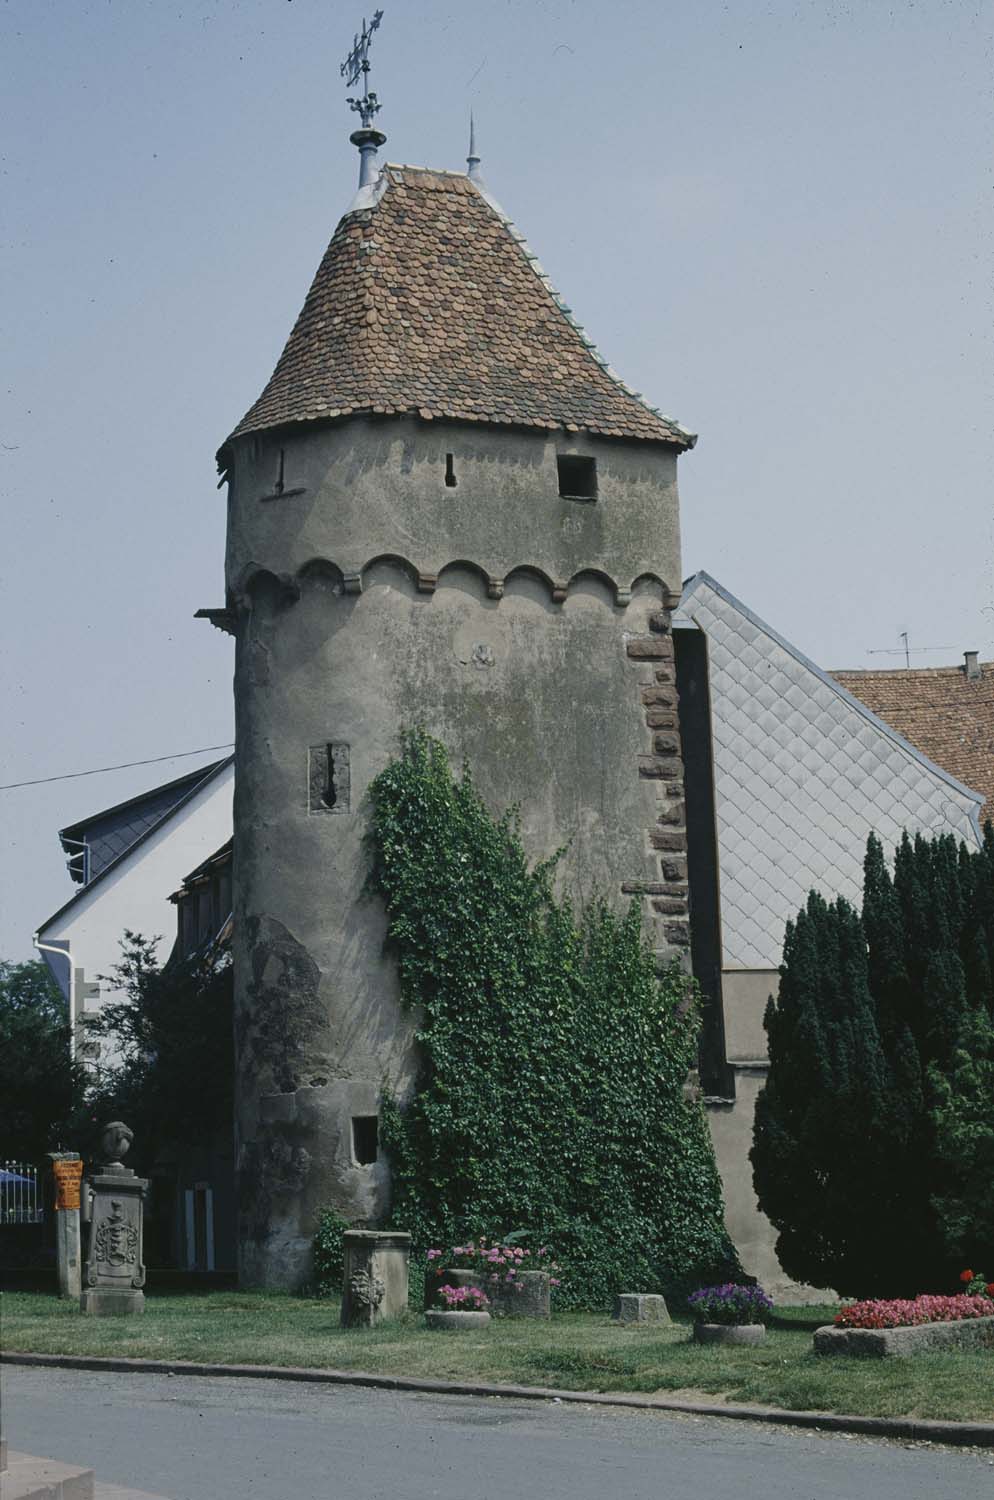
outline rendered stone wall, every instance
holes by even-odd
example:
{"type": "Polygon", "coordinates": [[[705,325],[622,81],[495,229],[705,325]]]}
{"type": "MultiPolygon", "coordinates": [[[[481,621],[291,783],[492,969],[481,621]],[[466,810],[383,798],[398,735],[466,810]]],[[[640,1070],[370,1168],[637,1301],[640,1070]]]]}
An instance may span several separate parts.
{"type": "Polygon", "coordinates": [[[377,1114],[383,1084],[403,1096],[415,1081],[414,1021],[400,1006],[396,973],[383,952],[384,912],[363,890],[367,867],[365,790],[398,750],[400,730],[420,725],[445,743],[456,766],[465,758],[491,808],[520,807],[524,844],[536,860],[565,847],[560,880],[580,903],[600,892],[619,906],[627,894],[643,895],[650,939],[661,954],[684,951],[687,942],[682,782],[667,614],[679,581],[674,455],[655,445],[584,443],[598,461],[598,499],[584,503],[559,498],[553,440],[543,435],[403,422],[353,422],[282,439],[241,440],[231,473],[228,580],[236,633],[235,972],[241,1275],[246,1284],[298,1286],[308,1275],[311,1237],[319,1210],[332,1205],[353,1222],[383,1223],[390,1199],[386,1162],[361,1163],[353,1152],[352,1119],[377,1114]],[[338,798],[330,808],[316,803],[322,747],[332,746],[338,798]],[[283,446],[284,495],[270,499],[275,457],[283,446]],[[446,453],[452,452],[457,485],[445,486],[446,453]]]}

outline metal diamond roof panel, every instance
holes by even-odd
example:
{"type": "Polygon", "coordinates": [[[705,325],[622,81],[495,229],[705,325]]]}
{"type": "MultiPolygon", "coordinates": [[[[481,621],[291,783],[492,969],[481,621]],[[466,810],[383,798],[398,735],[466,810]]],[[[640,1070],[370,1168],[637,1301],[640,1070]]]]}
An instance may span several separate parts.
{"type": "Polygon", "coordinates": [[[973,847],[979,843],[978,810],[984,799],[929,760],[705,573],[699,573],[686,584],[675,624],[703,629],[708,643],[723,962],[729,968],[776,968],[780,963],[786,921],[797,913],[813,887],[830,899],[843,896],[857,906],[861,900],[862,865],[868,833],[875,832],[890,854],[903,832],[951,833],[973,847]]]}

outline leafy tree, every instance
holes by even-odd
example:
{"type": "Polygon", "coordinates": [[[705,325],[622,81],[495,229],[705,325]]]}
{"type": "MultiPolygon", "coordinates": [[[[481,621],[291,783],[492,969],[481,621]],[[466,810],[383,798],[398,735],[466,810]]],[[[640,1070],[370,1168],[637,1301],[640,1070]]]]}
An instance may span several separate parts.
{"type": "Polygon", "coordinates": [[[145,1160],[151,1160],[159,1148],[204,1145],[218,1131],[231,1129],[233,1102],[233,995],[231,961],[173,961],[161,969],[155,958],[155,942],[127,929],[121,943],[122,958],[105,980],[124,997],[105,1004],[88,1025],[94,1035],[112,1041],[119,1060],[102,1070],[88,1113],[102,1121],[116,1114],[135,1129],[138,1149],[145,1160]]]}
{"type": "Polygon", "coordinates": [[[994,1125],[987,1059],[994,1004],[989,957],[994,937],[994,843],[989,826],[981,852],[970,851],[950,837],[901,839],[891,877],[879,841],[871,834],[866,852],[862,919],[843,900],[827,905],[815,892],[787,932],[779,993],[766,1009],[770,1070],[757,1104],[752,1163],[759,1202],[779,1231],[778,1254],[790,1275],[850,1295],[910,1295],[948,1283],[960,1254],[982,1260],[981,1246],[969,1250],[970,1235],[984,1235],[977,1171],[963,1151],[980,1152],[994,1125]]]}
{"type": "Polygon", "coordinates": [[[410,1102],[383,1101],[383,1141],[391,1159],[394,1224],[410,1229],[418,1246],[446,1244],[462,1234],[526,1231],[538,1242],[548,1241],[567,1270],[563,1294],[574,1305],[600,1305],[626,1284],[650,1289],[740,1270],[723,1225],[720,1185],[702,1105],[684,1092],[696,1056],[699,1020],[693,989],[676,964],[661,976],[644,942],[637,907],[621,918],[595,903],[579,922],[553,891],[555,860],[530,868],[513,813],[492,819],[467,773],[455,780],[442,745],[417,732],[405,738],[402,754],[372,784],[373,887],[387,899],[389,944],[398,957],[404,1001],[418,1010],[421,1071],[410,1102]]]}
{"type": "Polygon", "coordinates": [[[69,1123],[80,1088],[81,1074],[70,1058],[70,1029],[67,1003],[44,961],[0,962],[0,1150],[6,1157],[37,1162],[48,1151],[70,1145],[69,1123]]]}

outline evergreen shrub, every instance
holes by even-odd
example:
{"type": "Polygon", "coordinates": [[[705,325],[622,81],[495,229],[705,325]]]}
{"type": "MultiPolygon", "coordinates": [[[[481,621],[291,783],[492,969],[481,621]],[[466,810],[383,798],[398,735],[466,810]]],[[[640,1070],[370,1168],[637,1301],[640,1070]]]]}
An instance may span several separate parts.
{"type": "Polygon", "coordinates": [[[405,737],[401,755],[372,783],[372,886],[387,902],[389,944],[398,959],[403,1001],[417,1011],[421,1069],[411,1100],[383,1099],[381,1139],[392,1163],[392,1225],[409,1230],[420,1251],[470,1235],[514,1233],[519,1244],[553,1243],[563,1268],[561,1305],[602,1307],[620,1290],[688,1290],[703,1280],[742,1274],[724,1228],[720,1184],[702,1104],[685,1095],[684,1084],[696,1060],[699,1020],[695,992],[676,963],[661,976],[643,938],[636,904],[621,918],[597,901],[579,919],[553,889],[556,860],[529,867],[513,811],[493,819],[466,772],[454,778],[443,745],[416,731],[405,737]]]}
{"type": "Polygon", "coordinates": [[[759,1203],[779,1232],[776,1252],[789,1275],[847,1296],[913,1296],[945,1285],[964,1260],[994,1261],[991,1179],[994,1168],[994,989],[990,973],[994,942],[994,836],[988,823],[982,848],[972,852],[951,837],[901,839],[891,876],[879,841],[871,835],[866,849],[862,917],[843,900],[827,903],[815,892],[787,929],[778,997],[767,1006],[770,1070],[757,1102],[752,1160],[759,1203]]]}

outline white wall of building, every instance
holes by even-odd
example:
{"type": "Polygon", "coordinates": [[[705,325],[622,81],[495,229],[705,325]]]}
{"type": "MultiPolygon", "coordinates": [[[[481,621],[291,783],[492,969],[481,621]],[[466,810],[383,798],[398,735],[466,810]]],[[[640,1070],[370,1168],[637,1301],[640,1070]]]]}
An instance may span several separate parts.
{"type": "Polygon", "coordinates": [[[121,957],[120,942],[126,928],[147,938],[156,938],[159,963],[167,959],[176,937],[176,910],[169,899],[187,874],[231,837],[234,769],[229,763],[111,868],[79,892],[69,905],[40,928],[37,940],[39,949],[67,996],[69,991],[69,962],[76,976],[74,1030],[80,1016],[94,1013],[110,1000],[121,997],[97,976],[108,973],[121,957]],[[86,995],[81,986],[99,983],[99,995],[86,995]],[[44,947],[47,943],[68,954],[68,961],[44,947]]]}

